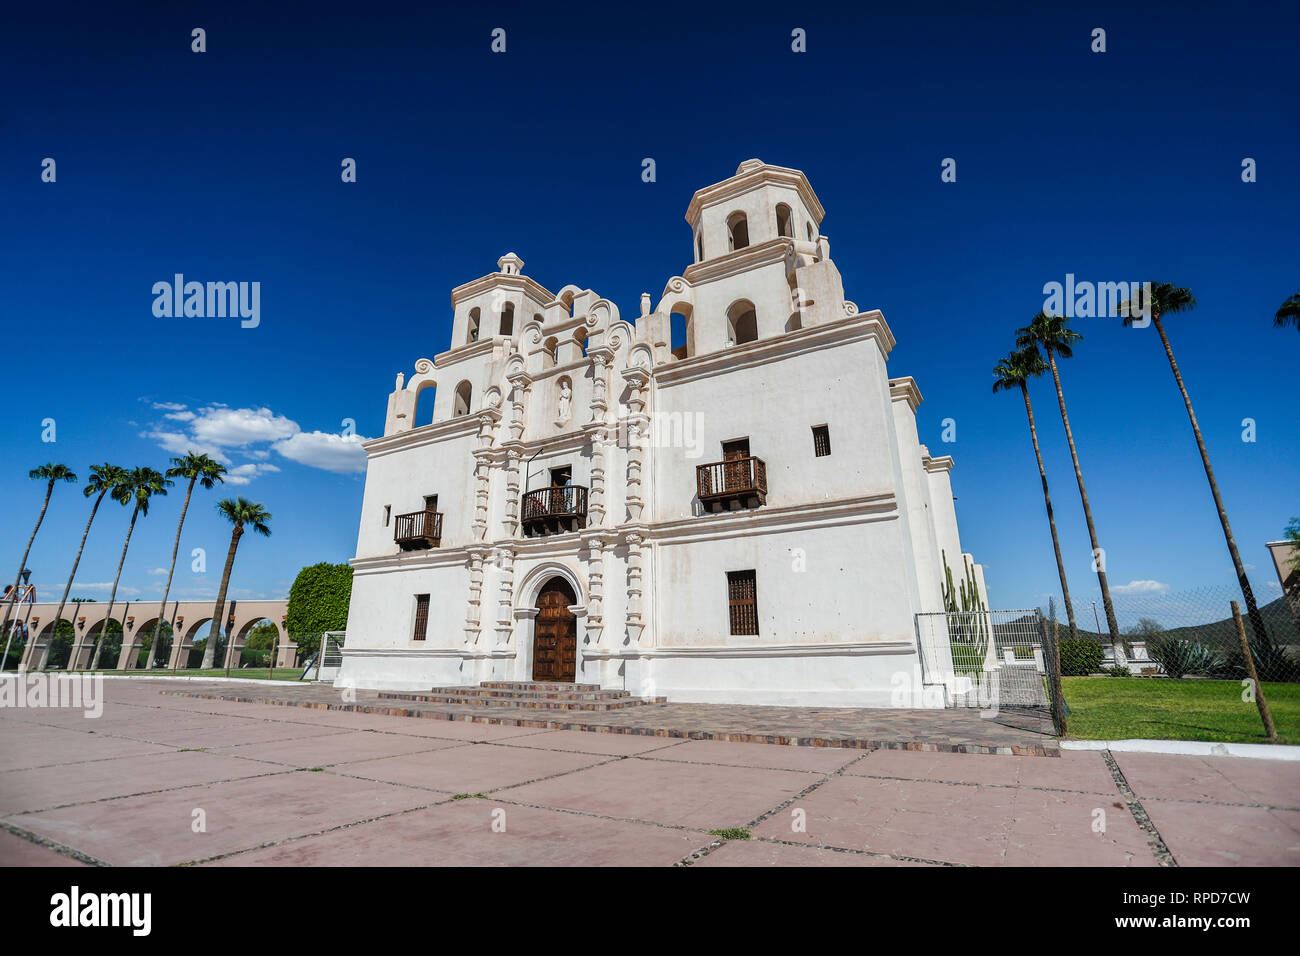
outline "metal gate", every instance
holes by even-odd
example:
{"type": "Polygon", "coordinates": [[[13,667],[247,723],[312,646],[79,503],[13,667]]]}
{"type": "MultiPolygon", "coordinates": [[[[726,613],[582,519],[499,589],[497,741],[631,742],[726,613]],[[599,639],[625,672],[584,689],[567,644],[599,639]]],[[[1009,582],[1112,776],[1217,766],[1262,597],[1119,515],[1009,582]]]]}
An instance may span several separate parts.
{"type": "Polygon", "coordinates": [[[943,687],[949,707],[1050,707],[1051,649],[1041,613],[1036,609],[918,613],[915,618],[924,684],[943,687]]]}

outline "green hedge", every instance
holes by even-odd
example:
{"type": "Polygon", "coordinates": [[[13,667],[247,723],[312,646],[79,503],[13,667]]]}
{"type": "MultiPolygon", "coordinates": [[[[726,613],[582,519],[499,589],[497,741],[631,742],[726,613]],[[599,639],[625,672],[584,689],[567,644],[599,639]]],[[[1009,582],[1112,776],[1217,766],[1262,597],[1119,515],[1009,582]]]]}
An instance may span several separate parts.
{"type": "Polygon", "coordinates": [[[1083,676],[1100,671],[1105,658],[1104,652],[1100,644],[1086,639],[1068,640],[1060,641],[1060,668],[1062,676],[1083,676]]]}
{"type": "Polygon", "coordinates": [[[286,626],[291,638],[297,642],[300,653],[312,653],[319,646],[321,634],[327,631],[343,631],[346,626],[352,581],[352,570],[348,564],[321,563],[301,569],[290,590],[286,619],[286,626]]]}

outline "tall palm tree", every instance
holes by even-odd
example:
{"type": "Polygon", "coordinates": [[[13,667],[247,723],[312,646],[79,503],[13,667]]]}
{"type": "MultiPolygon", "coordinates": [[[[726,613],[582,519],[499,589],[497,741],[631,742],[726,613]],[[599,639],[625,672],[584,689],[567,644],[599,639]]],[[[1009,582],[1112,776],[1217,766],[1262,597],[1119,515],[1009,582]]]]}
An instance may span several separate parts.
{"type": "Polygon", "coordinates": [[[147,516],[151,498],[156,495],[167,495],[167,490],[173,483],[161,473],[149,467],[140,467],[131,470],[112,492],[113,499],[124,505],[135,503],[112,589],[105,618],[96,644],[90,670],[98,670],[104,640],[111,622],[117,588],[136,520],[140,515],[147,516]]]}
{"type": "MultiPolygon", "coordinates": [[[[1259,640],[1267,640],[1267,633],[1235,541],[1210,461],[1206,445],[1186,387],[1162,321],[1163,317],[1189,311],[1196,307],[1196,301],[1188,289],[1167,283],[1151,282],[1143,285],[1136,298],[1143,307],[1142,314],[1148,314],[1159,335],[1176,382],[1184,402],[1225,538],[1252,625],[1259,640]],[[1150,301],[1146,302],[1148,288],[1150,301]]],[[[1134,309],[1125,309],[1124,324],[1129,325],[1134,321],[1134,309]]],[[[1287,301],[1300,309],[1300,293],[1287,301]]],[[[1300,311],[1296,311],[1297,322],[1300,322],[1300,311]]]]}
{"type": "Polygon", "coordinates": [[[1017,346],[1022,348],[1032,345],[1041,346],[1046,353],[1048,365],[1053,376],[1057,397],[1084,511],[1112,643],[1118,646],[1121,638],[1112,602],[1100,546],[1098,541],[1089,501],[1069,421],[1057,364],[1057,356],[1066,359],[1072,358],[1072,347],[1082,340],[1082,336],[1071,328],[1064,317],[1039,312],[1031,321],[1030,325],[1018,330],[1017,346]]]}
{"type": "Polygon", "coordinates": [[[1289,297],[1275,313],[1274,322],[1275,327],[1283,327],[1290,325],[1300,330],[1300,291],[1289,297]]]}
{"type": "Polygon", "coordinates": [[[81,539],[78,551],[56,613],[53,619],[56,630],[67,601],[92,523],[105,496],[112,492],[125,478],[127,474],[126,469],[107,463],[90,467],[90,477],[83,491],[83,495],[88,498],[94,496],[95,500],[81,539]]]}
{"type": "Polygon", "coordinates": [[[204,670],[214,666],[217,639],[221,626],[229,580],[238,545],[246,526],[265,537],[270,535],[269,523],[272,517],[261,505],[241,497],[237,499],[225,499],[218,503],[218,511],[234,525],[219,591],[215,604],[214,613],[201,665],[204,670]]]}
{"type": "Polygon", "coordinates": [[[22,575],[35,537],[44,519],[55,483],[61,481],[73,483],[77,482],[77,476],[65,465],[52,463],[48,463],[28,472],[31,480],[46,480],[47,486],[41,510],[22,557],[13,587],[10,591],[3,622],[0,626],[0,635],[8,633],[13,608],[17,599],[22,580],[22,575]]]}
{"type": "Polygon", "coordinates": [[[167,478],[182,477],[188,479],[187,489],[177,528],[168,574],[152,639],[149,667],[157,667],[161,628],[165,618],[165,609],[174,573],[182,530],[191,496],[196,483],[205,489],[211,489],[217,483],[224,483],[225,467],[206,454],[199,454],[189,451],[182,457],[172,458],[173,466],[166,471],[167,478]]]}
{"type": "Polygon", "coordinates": [[[998,363],[993,372],[995,379],[993,386],[993,393],[1019,388],[1024,400],[1032,442],[1038,466],[1059,576],[1069,623],[1071,639],[1077,639],[1077,626],[1071,599],[1044,465],[1037,436],[1035,420],[1027,385],[1029,380],[1039,376],[1049,369],[1037,347],[1031,345],[1012,352],[998,363]]]}

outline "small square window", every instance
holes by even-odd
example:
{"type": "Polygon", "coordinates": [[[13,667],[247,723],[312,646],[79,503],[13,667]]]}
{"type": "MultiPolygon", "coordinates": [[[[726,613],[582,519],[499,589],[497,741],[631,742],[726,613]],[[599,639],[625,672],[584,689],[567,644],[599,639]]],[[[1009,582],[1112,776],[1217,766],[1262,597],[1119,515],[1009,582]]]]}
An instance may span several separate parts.
{"type": "Polygon", "coordinates": [[[426,640],[430,594],[416,594],[415,622],[412,640],[421,641],[426,640]]]}
{"type": "Polygon", "coordinates": [[[831,449],[829,435],[829,429],[827,425],[819,425],[812,428],[815,457],[822,457],[831,455],[831,449]]]}

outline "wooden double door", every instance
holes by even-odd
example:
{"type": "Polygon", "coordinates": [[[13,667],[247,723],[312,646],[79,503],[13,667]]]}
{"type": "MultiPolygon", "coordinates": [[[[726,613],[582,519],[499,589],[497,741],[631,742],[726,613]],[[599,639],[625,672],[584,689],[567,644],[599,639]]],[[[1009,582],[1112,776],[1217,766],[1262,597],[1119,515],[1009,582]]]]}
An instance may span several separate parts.
{"type": "Polygon", "coordinates": [[[577,598],[569,584],[562,578],[556,577],[547,582],[540,593],[536,605],[538,612],[534,628],[533,667],[533,679],[537,681],[574,682],[576,674],[577,625],[575,615],[569,608],[577,603],[577,598]]]}

